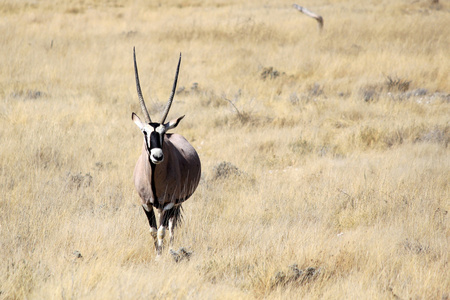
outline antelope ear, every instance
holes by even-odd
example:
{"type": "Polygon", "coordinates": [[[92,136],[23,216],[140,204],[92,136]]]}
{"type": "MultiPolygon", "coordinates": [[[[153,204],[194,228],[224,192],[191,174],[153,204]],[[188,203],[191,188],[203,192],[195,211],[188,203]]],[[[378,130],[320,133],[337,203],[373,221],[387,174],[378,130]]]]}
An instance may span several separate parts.
{"type": "Polygon", "coordinates": [[[174,119],[170,121],[164,125],[166,129],[166,131],[174,128],[178,126],[179,122],[186,116],[184,115],[176,119],[174,119]]]}
{"type": "Polygon", "coordinates": [[[143,130],[144,129],[144,125],[141,121],[139,117],[133,112],[132,115],[132,119],[136,125],[141,129],[139,130],[143,130]]]}

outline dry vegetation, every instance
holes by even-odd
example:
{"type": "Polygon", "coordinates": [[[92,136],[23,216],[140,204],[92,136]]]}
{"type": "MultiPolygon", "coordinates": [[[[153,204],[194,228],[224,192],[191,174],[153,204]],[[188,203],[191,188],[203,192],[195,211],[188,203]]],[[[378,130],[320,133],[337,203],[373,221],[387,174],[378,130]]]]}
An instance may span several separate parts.
{"type": "Polygon", "coordinates": [[[324,16],[324,30],[319,32],[316,22],[298,13],[289,2],[200,0],[154,1],[5,1],[0,6],[1,46],[0,97],[0,299],[146,299],[157,298],[220,299],[285,298],[364,299],[448,299],[450,295],[449,249],[450,235],[450,148],[450,7],[447,1],[432,5],[430,1],[307,1],[299,3],[324,16]],[[132,181],[133,168],[141,149],[142,136],[129,117],[133,111],[141,114],[136,94],[132,62],[132,46],[136,46],[144,95],[153,115],[158,115],[170,92],[179,51],[183,53],[178,92],[169,117],[187,114],[176,130],[196,146],[203,163],[203,177],[195,196],[185,203],[184,225],[176,233],[175,244],[193,252],[191,259],[176,263],[167,255],[157,263],[146,219],[132,181]]]}

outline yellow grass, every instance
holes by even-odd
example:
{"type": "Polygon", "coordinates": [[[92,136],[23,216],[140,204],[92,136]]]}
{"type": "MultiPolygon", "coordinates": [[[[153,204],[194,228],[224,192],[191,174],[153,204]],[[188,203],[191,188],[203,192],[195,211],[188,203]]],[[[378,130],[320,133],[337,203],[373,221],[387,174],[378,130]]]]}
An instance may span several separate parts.
{"type": "Polygon", "coordinates": [[[450,5],[445,1],[433,6],[430,1],[307,1],[299,3],[324,16],[325,28],[319,33],[316,22],[293,9],[290,2],[264,1],[179,0],[175,1],[3,1],[0,7],[1,54],[0,83],[0,299],[254,299],[448,299],[450,292],[450,215],[450,123],[450,5]],[[130,118],[133,111],[141,115],[136,93],[132,62],[132,46],[136,46],[142,87],[151,115],[157,117],[170,92],[179,52],[183,54],[178,92],[169,118],[187,114],[176,130],[190,140],[202,158],[203,176],[195,195],[184,206],[184,223],[175,233],[175,245],[193,251],[192,259],[176,263],[166,254],[157,262],[152,240],[132,179],[133,167],[141,151],[142,136],[130,118]],[[215,179],[215,169],[224,160],[239,168],[237,174],[215,179]],[[294,278],[292,264],[305,273],[294,278]]]}

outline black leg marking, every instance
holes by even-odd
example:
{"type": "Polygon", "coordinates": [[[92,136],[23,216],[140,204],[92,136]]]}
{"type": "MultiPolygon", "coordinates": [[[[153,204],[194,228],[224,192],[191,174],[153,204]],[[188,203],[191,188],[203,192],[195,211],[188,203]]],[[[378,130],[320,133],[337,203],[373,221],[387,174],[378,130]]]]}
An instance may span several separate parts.
{"type": "Polygon", "coordinates": [[[150,205],[150,211],[148,211],[143,207],[145,213],[147,217],[149,224],[151,228],[157,228],[156,221],[156,219],[154,211],[152,207],[150,205]]]}

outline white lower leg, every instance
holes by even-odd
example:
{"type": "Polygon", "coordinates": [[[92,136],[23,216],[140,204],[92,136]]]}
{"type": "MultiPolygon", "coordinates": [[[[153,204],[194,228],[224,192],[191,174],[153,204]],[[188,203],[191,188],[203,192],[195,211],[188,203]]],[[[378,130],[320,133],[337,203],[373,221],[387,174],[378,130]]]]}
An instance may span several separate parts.
{"type": "Polygon", "coordinates": [[[169,243],[169,251],[173,249],[174,236],[173,219],[172,217],[169,221],[169,227],[168,225],[169,231],[169,238],[170,236],[169,243]]]}
{"type": "Polygon", "coordinates": [[[157,241],[157,229],[153,227],[150,228],[150,233],[154,241],[155,247],[157,251],[158,246],[157,241]]]}
{"type": "Polygon", "coordinates": [[[163,247],[163,242],[165,235],[165,227],[161,225],[158,230],[157,233],[157,238],[158,242],[157,249],[157,254],[160,255],[163,247]]]}

